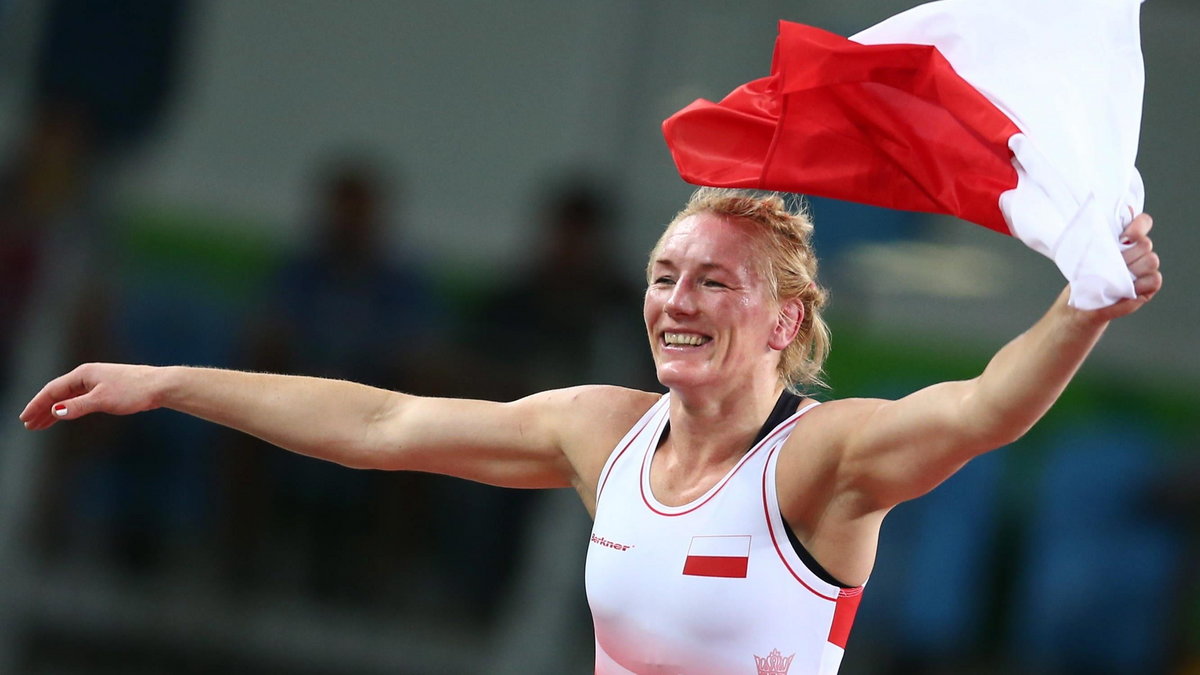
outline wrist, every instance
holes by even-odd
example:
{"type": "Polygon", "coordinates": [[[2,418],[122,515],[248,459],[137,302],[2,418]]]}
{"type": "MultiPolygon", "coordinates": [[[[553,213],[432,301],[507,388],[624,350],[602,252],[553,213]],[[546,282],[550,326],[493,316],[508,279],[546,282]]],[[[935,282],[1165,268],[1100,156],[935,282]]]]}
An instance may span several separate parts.
{"type": "Polygon", "coordinates": [[[176,409],[181,401],[183,390],[183,384],[188,368],[180,366],[145,366],[147,369],[146,378],[148,385],[148,399],[151,409],[164,408],[176,409]]]}
{"type": "Polygon", "coordinates": [[[1053,327],[1053,333],[1058,335],[1059,340],[1070,342],[1085,342],[1092,346],[1101,336],[1107,327],[1109,320],[1102,311],[1090,310],[1084,310],[1071,306],[1064,300],[1054,306],[1051,312],[1054,318],[1053,327]]]}

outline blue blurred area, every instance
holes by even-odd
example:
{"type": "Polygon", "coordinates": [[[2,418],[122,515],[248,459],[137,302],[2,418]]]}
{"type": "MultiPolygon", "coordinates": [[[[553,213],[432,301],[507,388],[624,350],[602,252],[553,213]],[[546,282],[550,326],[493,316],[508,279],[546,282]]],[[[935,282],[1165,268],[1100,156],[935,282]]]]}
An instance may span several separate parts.
{"type": "Polygon", "coordinates": [[[1059,671],[1096,673],[1165,672],[1170,668],[1169,646],[1178,580],[1182,577],[1185,548],[1182,523],[1156,508],[1155,496],[1166,480],[1161,458],[1163,442],[1157,429],[1128,418],[1119,423],[1095,418],[1064,427],[1053,439],[1035,495],[1032,521],[1024,535],[1024,553],[1014,589],[1013,635],[1014,653],[1025,664],[1048,666],[1059,671]]]}
{"type": "Polygon", "coordinates": [[[814,246],[823,260],[837,260],[863,243],[884,243],[921,238],[924,221],[922,214],[892,210],[826,198],[810,197],[806,200],[815,221],[820,225],[814,229],[814,246]]]}

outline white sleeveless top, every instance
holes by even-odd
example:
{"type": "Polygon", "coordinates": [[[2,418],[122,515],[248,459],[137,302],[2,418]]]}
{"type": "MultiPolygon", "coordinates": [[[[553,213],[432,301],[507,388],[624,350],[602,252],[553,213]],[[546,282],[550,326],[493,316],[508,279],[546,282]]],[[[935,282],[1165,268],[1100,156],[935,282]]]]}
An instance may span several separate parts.
{"type": "Polygon", "coordinates": [[[615,448],[601,474],[586,569],[586,588],[595,628],[597,675],[832,675],[837,672],[863,587],[845,589],[822,580],[803,563],[789,542],[778,505],[774,472],[778,453],[800,416],[817,404],[807,405],[773,429],[706,493],[685,506],[665,506],[655,499],[650,486],[650,464],[668,419],[669,395],[662,396],[615,448]]]}

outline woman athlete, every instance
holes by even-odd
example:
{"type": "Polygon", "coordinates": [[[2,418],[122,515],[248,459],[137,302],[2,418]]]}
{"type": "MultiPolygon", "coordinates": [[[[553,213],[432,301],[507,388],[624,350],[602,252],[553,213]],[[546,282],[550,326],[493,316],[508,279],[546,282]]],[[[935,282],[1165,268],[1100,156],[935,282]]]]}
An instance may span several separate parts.
{"type": "Polygon", "coordinates": [[[780,196],[706,188],[698,190],[662,234],[649,259],[644,314],[650,348],[665,395],[610,386],[584,386],[542,392],[510,403],[418,397],[337,380],[184,367],[87,363],[48,383],[20,414],[27,429],[37,430],[97,412],[122,415],[158,408],[173,409],[248,433],[288,450],[352,467],[433,472],[511,488],[574,488],[595,522],[588,549],[587,586],[596,632],[596,673],[797,674],[836,673],[860,592],[873,568],[881,523],[893,506],[927,493],[974,457],[1017,440],[1049,410],[1112,320],[1134,312],[1152,298],[1163,284],[1146,214],[1134,218],[1121,237],[1137,297],[1091,312],[1070,307],[1065,290],[1038,322],[999,351],[975,379],[938,383],[896,400],[844,399],[817,404],[799,392],[817,382],[828,343],[807,217],[789,212],[780,196]]]}

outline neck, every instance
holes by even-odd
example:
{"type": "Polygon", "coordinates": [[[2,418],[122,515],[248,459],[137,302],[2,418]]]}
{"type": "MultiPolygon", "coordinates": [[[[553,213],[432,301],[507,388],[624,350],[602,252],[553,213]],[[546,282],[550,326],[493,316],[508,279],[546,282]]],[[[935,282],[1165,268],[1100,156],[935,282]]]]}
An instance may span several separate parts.
{"type": "Polygon", "coordinates": [[[670,405],[671,432],[667,442],[671,449],[670,454],[690,465],[701,467],[727,462],[743,455],[774,407],[784,387],[780,381],[770,380],[756,386],[750,385],[738,389],[735,393],[722,396],[707,395],[703,393],[673,390],[670,405]]]}

